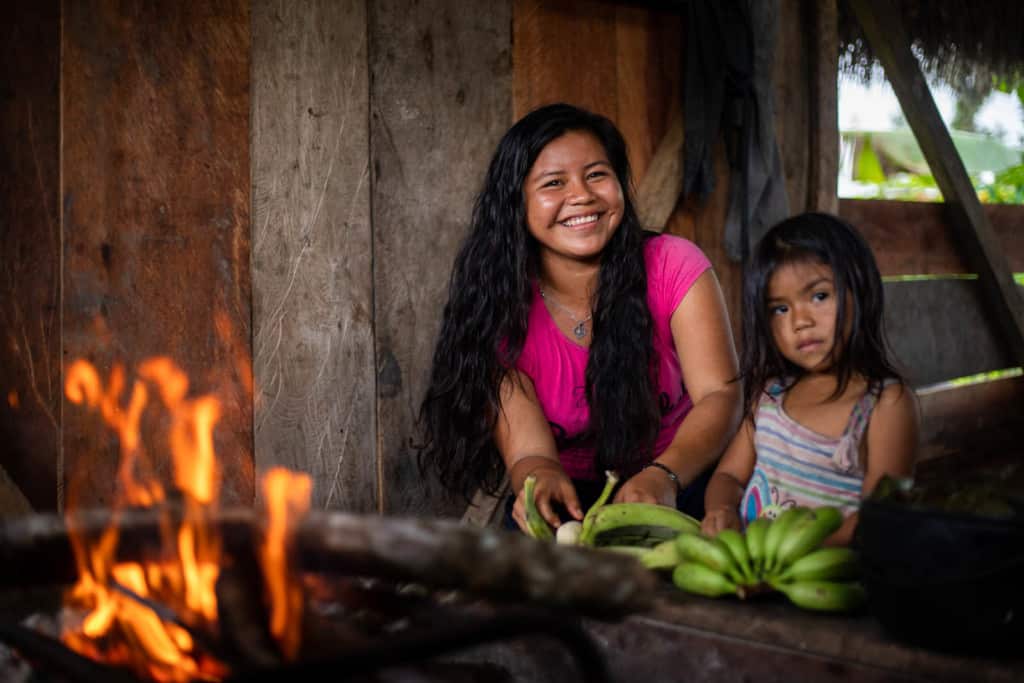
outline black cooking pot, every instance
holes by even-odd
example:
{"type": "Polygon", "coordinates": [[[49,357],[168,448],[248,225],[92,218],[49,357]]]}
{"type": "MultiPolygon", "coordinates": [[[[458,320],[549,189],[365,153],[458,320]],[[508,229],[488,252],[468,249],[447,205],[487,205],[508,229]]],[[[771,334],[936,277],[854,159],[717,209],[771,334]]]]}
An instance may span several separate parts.
{"type": "Polygon", "coordinates": [[[892,636],[918,645],[966,653],[989,654],[1008,653],[1024,644],[1024,519],[1019,515],[997,518],[909,506],[904,503],[868,499],[861,506],[857,537],[871,609],[892,636]]]}

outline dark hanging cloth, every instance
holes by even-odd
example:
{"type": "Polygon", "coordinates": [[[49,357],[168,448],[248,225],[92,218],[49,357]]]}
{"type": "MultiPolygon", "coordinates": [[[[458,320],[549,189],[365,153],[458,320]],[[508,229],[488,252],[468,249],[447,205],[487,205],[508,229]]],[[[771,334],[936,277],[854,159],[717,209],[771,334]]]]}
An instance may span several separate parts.
{"type": "Polygon", "coordinates": [[[685,130],[683,194],[704,200],[713,190],[715,178],[713,165],[714,147],[720,133],[724,139],[731,173],[729,207],[726,219],[724,244],[730,257],[737,261],[745,260],[750,248],[770,226],[788,215],[788,205],[777,144],[774,136],[771,76],[778,11],[778,0],[690,0],[687,4],[686,68],[684,94],[685,130]]]}

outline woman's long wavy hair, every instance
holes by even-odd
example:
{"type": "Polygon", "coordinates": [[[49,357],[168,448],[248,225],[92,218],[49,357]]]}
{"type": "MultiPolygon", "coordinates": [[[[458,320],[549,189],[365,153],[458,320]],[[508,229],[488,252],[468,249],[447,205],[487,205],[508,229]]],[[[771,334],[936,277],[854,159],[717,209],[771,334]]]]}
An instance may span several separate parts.
{"type": "Polygon", "coordinates": [[[423,442],[418,446],[420,469],[435,472],[449,492],[470,498],[478,487],[495,494],[504,474],[504,465],[492,438],[500,410],[499,388],[523,350],[532,298],[532,281],[539,276],[539,245],[527,230],[523,184],[538,155],[546,145],[570,131],[585,131],[601,142],[624,193],[623,220],[602,253],[592,323],[592,338],[586,375],[586,393],[592,420],[584,441],[595,446],[597,471],[616,469],[626,471],[650,455],[657,434],[660,420],[654,380],[655,356],[643,248],[646,235],[639,222],[631,197],[630,172],[624,139],[609,119],[569,105],[555,104],[536,109],[517,122],[500,140],[473,208],[470,231],[455,260],[428,387],[418,415],[423,442]]]}
{"type": "Polygon", "coordinates": [[[884,326],[884,298],[881,277],[870,247],[852,226],[833,215],[821,213],[805,213],[787,219],[773,227],[758,244],[744,273],[742,332],[743,344],[740,376],[744,382],[744,407],[746,415],[751,415],[769,380],[778,380],[791,386],[806,372],[782,356],[774,341],[767,298],[770,279],[780,266],[799,263],[820,263],[832,269],[837,300],[835,334],[831,359],[837,375],[837,387],[831,398],[836,398],[844,392],[855,373],[867,380],[869,390],[880,394],[884,380],[895,379],[905,383],[890,358],[884,326]],[[850,315],[849,337],[843,341],[844,320],[850,315]]]}

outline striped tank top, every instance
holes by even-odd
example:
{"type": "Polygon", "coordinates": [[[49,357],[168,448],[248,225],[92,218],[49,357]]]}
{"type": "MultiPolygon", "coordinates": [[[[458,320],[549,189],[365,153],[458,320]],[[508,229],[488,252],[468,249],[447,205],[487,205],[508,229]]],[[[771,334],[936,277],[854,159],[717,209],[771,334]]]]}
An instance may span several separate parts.
{"type": "Polygon", "coordinates": [[[844,516],[854,513],[859,507],[864,473],[859,460],[860,445],[877,398],[873,392],[867,392],[854,406],[843,434],[838,438],[820,434],[795,421],[783,409],[784,390],[781,384],[773,382],[760,402],[754,417],[756,462],[754,471],[742,498],[740,515],[745,525],[759,516],[770,506],[776,509],[797,506],[812,507],[831,506],[841,510],[844,516]]]}

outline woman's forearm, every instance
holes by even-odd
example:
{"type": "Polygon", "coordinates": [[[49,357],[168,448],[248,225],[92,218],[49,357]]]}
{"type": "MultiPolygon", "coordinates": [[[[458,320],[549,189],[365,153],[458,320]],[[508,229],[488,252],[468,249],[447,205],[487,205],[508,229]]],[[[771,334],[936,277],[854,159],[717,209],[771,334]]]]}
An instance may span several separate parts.
{"type": "Polygon", "coordinates": [[[563,471],[559,458],[543,455],[523,455],[518,457],[507,458],[505,462],[512,491],[517,492],[521,489],[524,481],[531,474],[541,469],[555,469],[563,471]]]}
{"type": "Polygon", "coordinates": [[[685,486],[694,480],[719,458],[735,432],[739,423],[741,410],[739,388],[735,383],[708,394],[695,404],[678,429],[672,442],[656,460],[670,468],[678,476],[680,485],[685,486]]]}

